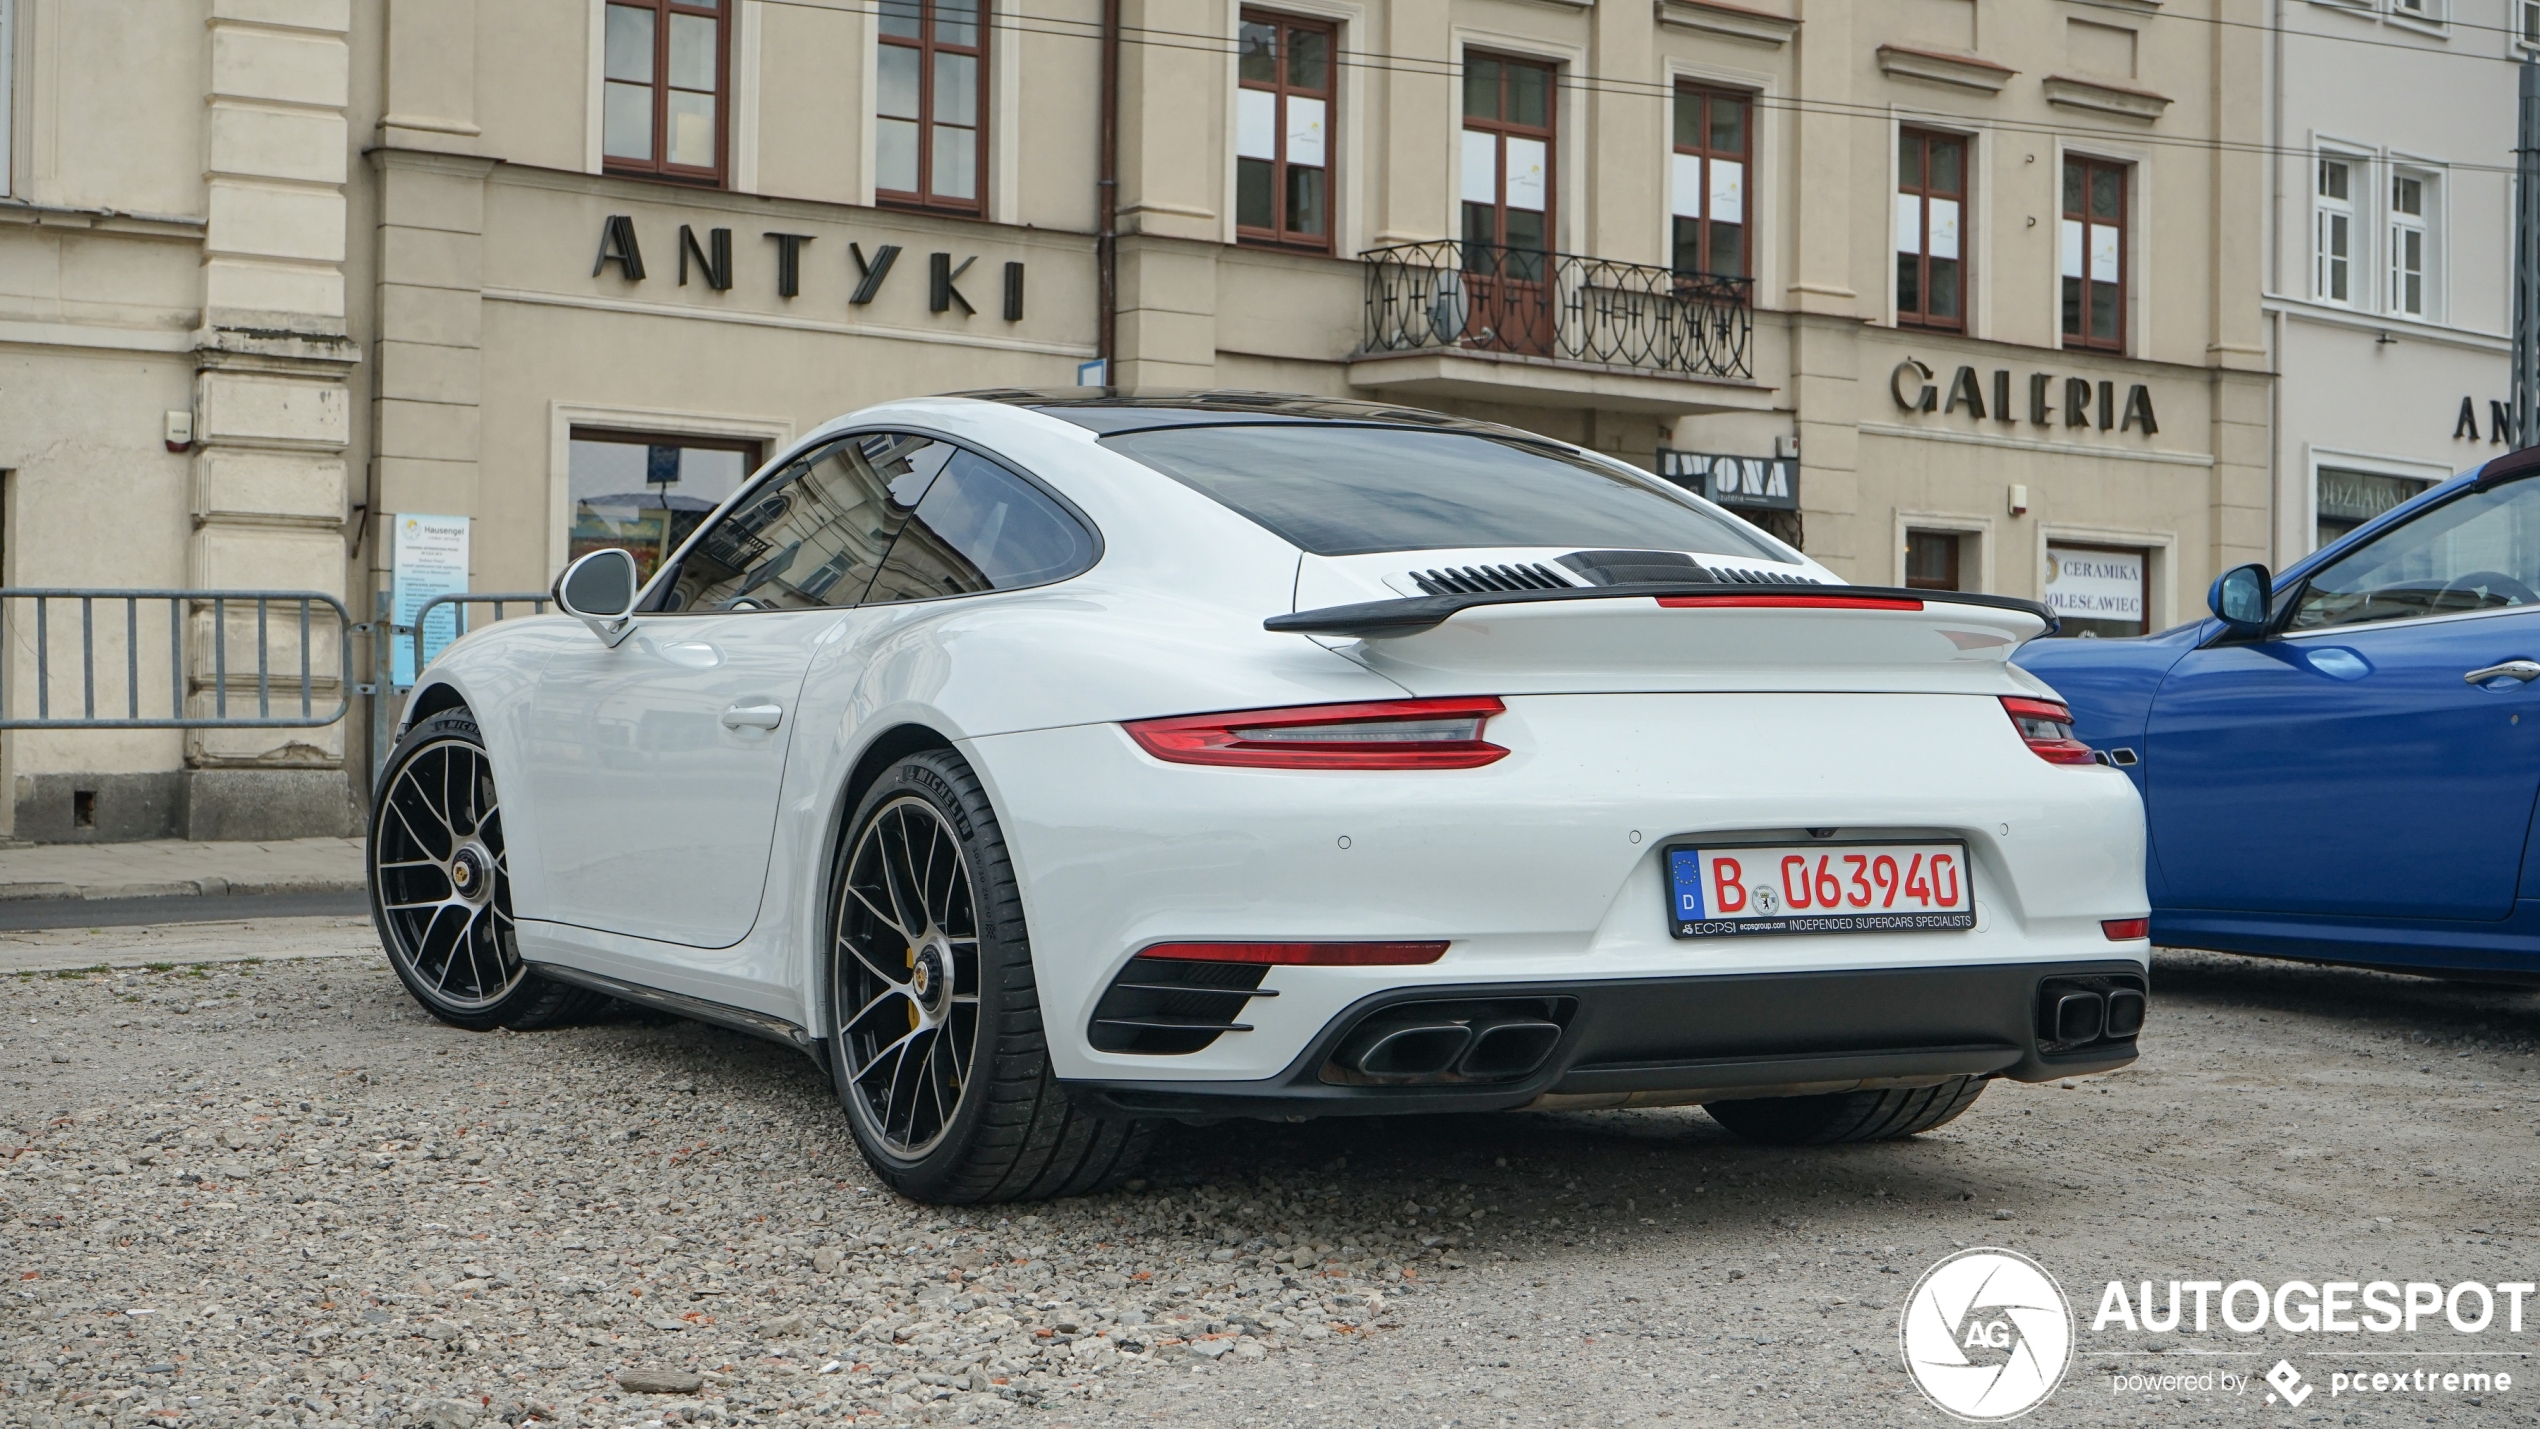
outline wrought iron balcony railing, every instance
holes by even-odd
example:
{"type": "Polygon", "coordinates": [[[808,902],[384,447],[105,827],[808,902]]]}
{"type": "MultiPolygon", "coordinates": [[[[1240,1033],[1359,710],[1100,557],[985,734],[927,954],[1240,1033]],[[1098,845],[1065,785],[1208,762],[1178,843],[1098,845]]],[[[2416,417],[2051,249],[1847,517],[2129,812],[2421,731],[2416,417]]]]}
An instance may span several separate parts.
{"type": "Polygon", "coordinates": [[[1540,356],[1664,372],[1743,379],[1752,376],[1752,281],[1581,256],[1446,240],[1370,250],[1362,255],[1366,280],[1366,352],[1444,349],[1540,356]]]}

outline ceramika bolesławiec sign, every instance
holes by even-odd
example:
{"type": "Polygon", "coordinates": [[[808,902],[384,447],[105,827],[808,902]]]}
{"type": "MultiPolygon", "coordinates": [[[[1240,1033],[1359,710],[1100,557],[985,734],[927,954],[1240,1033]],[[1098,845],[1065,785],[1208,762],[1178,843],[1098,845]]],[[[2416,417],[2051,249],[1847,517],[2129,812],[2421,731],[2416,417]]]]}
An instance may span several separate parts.
{"type": "MultiPolygon", "coordinates": [[[[676,241],[678,286],[687,286],[694,276],[716,291],[734,287],[735,259],[731,228],[711,227],[701,235],[692,225],[681,224],[676,241]]],[[[633,217],[612,214],[604,219],[592,274],[596,277],[613,266],[626,281],[645,282],[648,271],[633,217]]],[[[979,311],[960,286],[978,258],[941,251],[928,254],[928,310],[937,313],[957,311],[966,318],[979,311]]],[[[846,257],[853,270],[853,286],[845,300],[849,306],[865,306],[880,296],[904,252],[899,244],[881,244],[869,255],[860,242],[849,242],[846,257]]],[[[770,231],[764,233],[776,295],[789,300],[801,295],[806,248],[815,242],[817,235],[770,231]]],[[[1001,318],[1018,322],[1024,313],[1025,265],[1019,260],[1002,264],[1001,318]]]]}

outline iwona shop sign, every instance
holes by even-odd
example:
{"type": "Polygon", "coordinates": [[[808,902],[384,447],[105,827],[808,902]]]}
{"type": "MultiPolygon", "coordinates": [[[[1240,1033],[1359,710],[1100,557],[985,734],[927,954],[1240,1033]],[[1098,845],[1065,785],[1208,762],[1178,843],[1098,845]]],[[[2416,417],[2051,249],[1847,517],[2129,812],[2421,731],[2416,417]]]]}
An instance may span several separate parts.
{"type": "Polygon", "coordinates": [[[2114,381],[2031,371],[2019,385],[2010,369],[1994,369],[1987,378],[1971,365],[1960,365],[1944,384],[1933,367],[1908,356],[1892,370],[1888,387],[1897,406],[1907,411],[1948,416],[1964,411],[1970,418],[2010,425],[2027,424],[2040,427],[2090,428],[2155,435],[2159,427],[2149,386],[2137,382],[2126,388],[2121,401],[2114,381]]]}

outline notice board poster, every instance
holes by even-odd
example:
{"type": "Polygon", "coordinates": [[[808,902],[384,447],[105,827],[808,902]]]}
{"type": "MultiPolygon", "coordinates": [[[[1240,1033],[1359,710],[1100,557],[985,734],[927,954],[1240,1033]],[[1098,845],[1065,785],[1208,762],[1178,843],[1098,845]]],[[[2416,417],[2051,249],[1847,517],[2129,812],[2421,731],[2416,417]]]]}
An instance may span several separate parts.
{"type": "MultiPolygon", "coordinates": [[[[470,517],[400,513],[393,522],[392,621],[400,627],[414,627],[423,606],[436,597],[468,591],[470,517]]],[[[412,637],[399,637],[394,643],[392,678],[397,687],[412,687],[420,669],[458,634],[457,608],[452,604],[435,608],[429,621],[412,637]]]]}

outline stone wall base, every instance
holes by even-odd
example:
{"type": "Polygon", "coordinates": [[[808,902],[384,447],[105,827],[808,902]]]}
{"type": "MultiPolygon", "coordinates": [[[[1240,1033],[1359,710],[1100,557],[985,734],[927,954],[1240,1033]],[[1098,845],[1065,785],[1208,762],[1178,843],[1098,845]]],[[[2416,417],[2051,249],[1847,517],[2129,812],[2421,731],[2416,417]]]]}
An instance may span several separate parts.
{"type": "Polygon", "coordinates": [[[112,774],[53,773],[19,776],[16,781],[14,838],[37,843],[120,842],[153,839],[254,840],[357,835],[362,829],[350,779],[342,768],[181,770],[112,774]]]}

